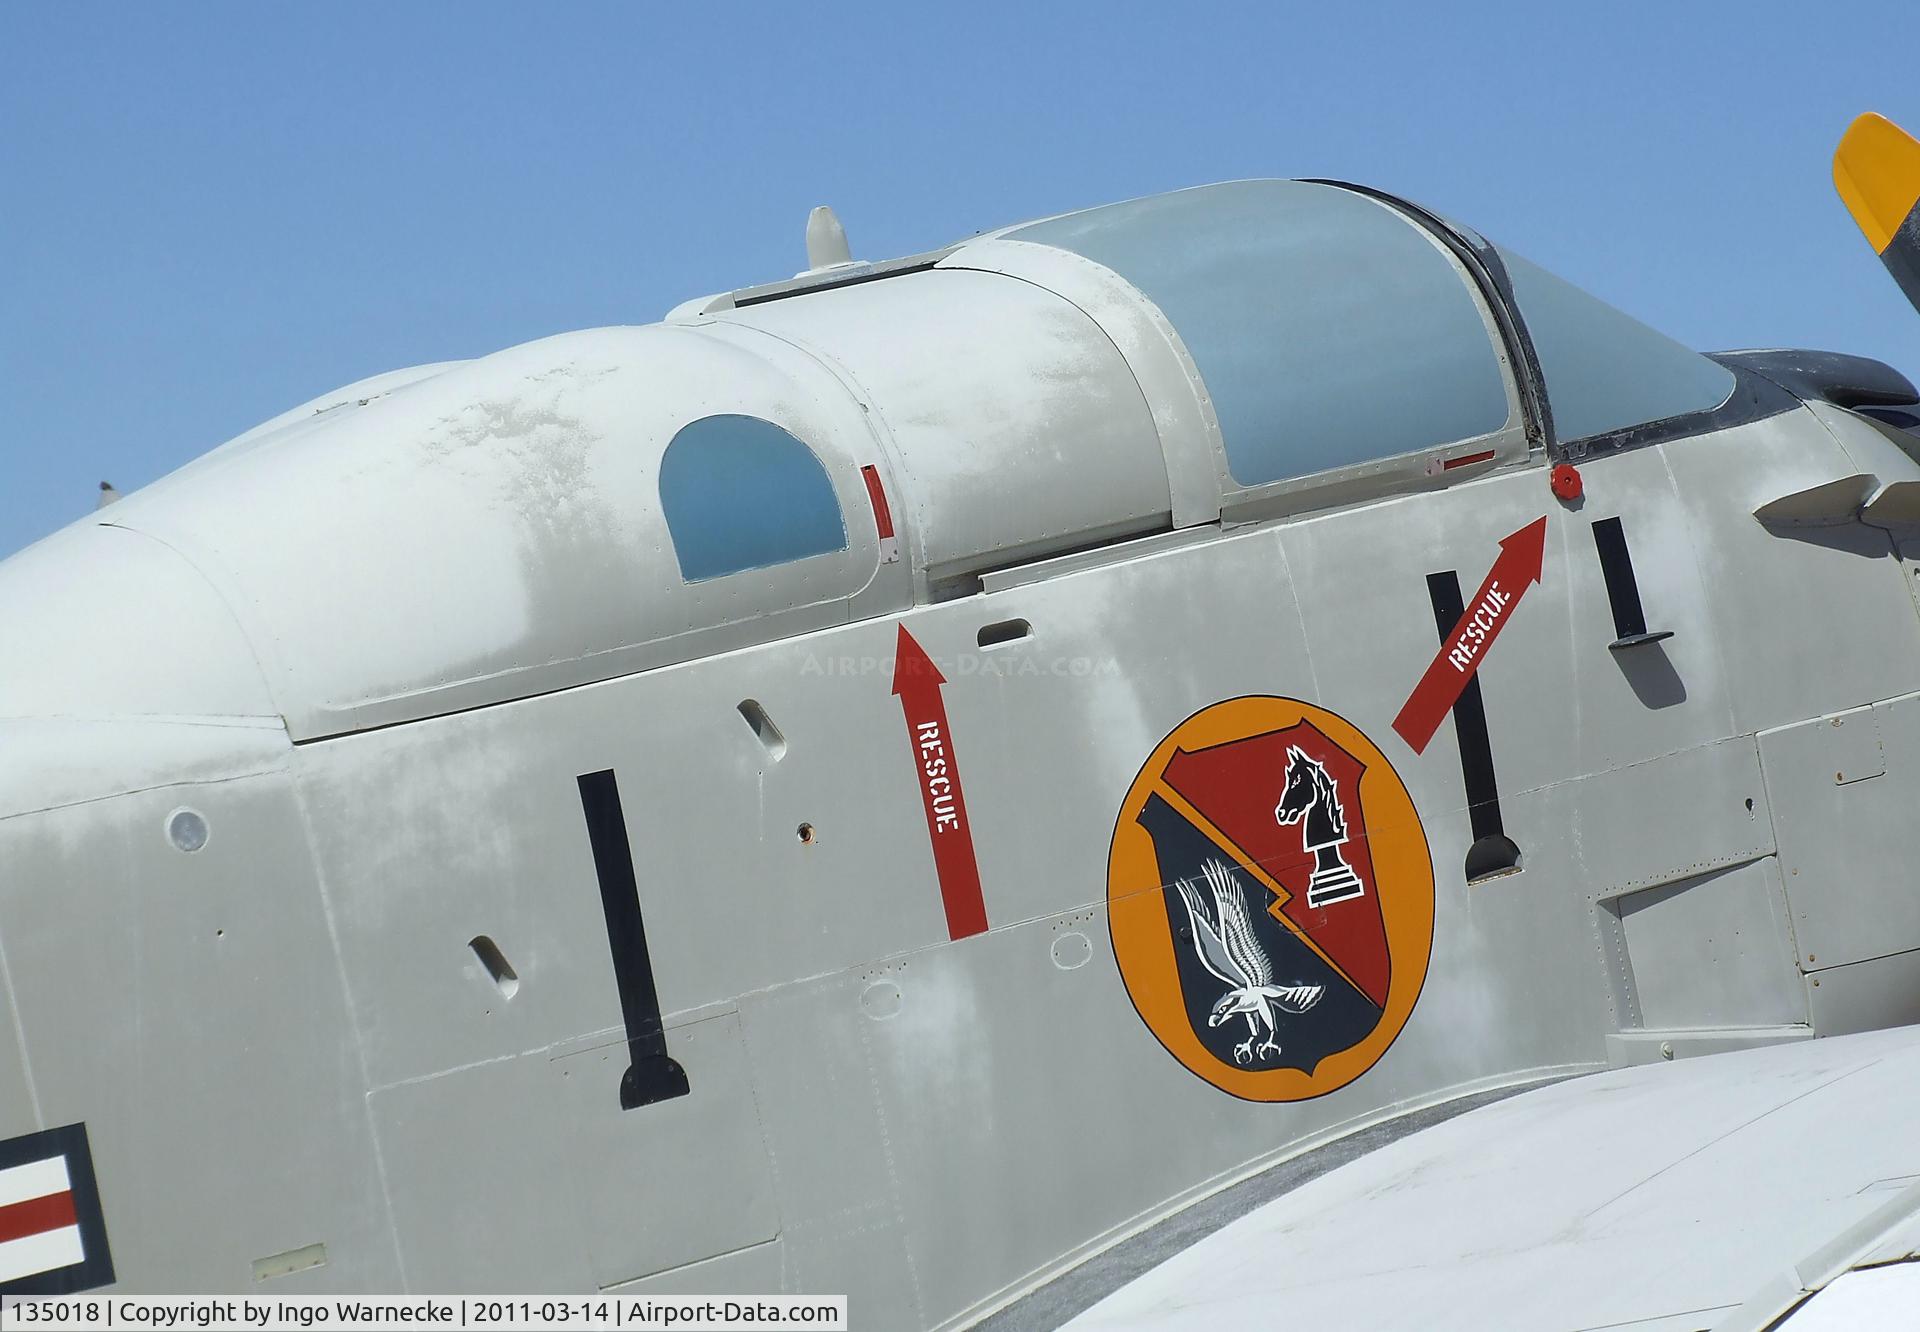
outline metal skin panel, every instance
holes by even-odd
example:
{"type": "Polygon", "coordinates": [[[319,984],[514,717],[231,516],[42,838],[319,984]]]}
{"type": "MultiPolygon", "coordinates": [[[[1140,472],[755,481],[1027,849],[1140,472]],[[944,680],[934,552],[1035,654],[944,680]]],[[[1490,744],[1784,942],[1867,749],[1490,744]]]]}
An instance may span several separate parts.
{"type": "Polygon", "coordinates": [[[1910,449],[1920,445],[1920,441],[1846,409],[1818,400],[1807,402],[1805,410],[1825,428],[1860,473],[1872,475],[1881,483],[1911,479],[1916,468],[1910,449]],[[1900,438],[1911,441],[1903,447],[1900,438]]]}
{"type": "Polygon", "coordinates": [[[272,417],[203,454],[142,490],[149,494],[162,485],[170,487],[240,453],[265,447],[283,435],[323,414],[330,416],[328,426],[336,426],[359,410],[406,387],[469,363],[465,361],[447,361],[393,370],[368,377],[340,387],[272,417]]]}
{"type": "MultiPolygon", "coordinates": [[[[1746,515],[1771,500],[1858,473],[1854,462],[1813,416],[1803,410],[1662,447],[1680,496],[1697,518],[1694,550],[1701,577],[1713,593],[1707,609],[1720,641],[1737,731],[1750,733],[1899,695],[1913,689],[1914,662],[1920,658],[1920,617],[1899,613],[1907,578],[1885,531],[1856,523],[1771,530],[1746,515]],[[1810,695],[1830,700],[1824,707],[1808,708],[1810,695]]],[[[1904,477],[1920,476],[1920,468],[1907,461],[1904,477]]]]}
{"type": "MultiPolygon", "coordinates": [[[[1222,1096],[1196,1078],[1162,1076],[1172,1062],[1150,1041],[1115,1026],[1111,1007],[1119,985],[1110,951],[1101,946],[1087,966],[1065,971],[1054,961],[1052,921],[1029,921],[914,960],[900,984],[900,1013],[870,1024],[864,1039],[880,1101],[926,1322],[968,1306],[979,1292],[1016,1285],[1031,1275],[1035,1252],[1067,1252],[1086,1239],[1125,1227],[1148,1197],[1171,1197],[1193,1183],[1230,1175],[1248,1159],[1357,1112],[1341,1095],[1279,1110],[1222,1096]],[[1080,1048],[1063,1060],[1062,1038],[1080,1048]],[[1167,1127],[1143,1141],[1148,1124],[1167,1127]]],[[[1097,941],[1106,931],[1098,917],[1083,926],[1097,941]]]]}
{"type": "Polygon", "coordinates": [[[1806,978],[1809,1007],[1815,1027],[1821,1032],[1841,1034],[1874,1030],[1893,1025],[1920,1023],[1920,949],[1913,949],[1819,970],[1806,978]]]}
{"type": "Polygon", "coordinates": [[[0,938],[31,1075],[37,1123],[6,1122],[8,1137],[38,1126],[86,1122],[118,1278],[126,1289],[155,1293],[245,1289],[255,1259],[317,1243],[328,1246],[326,1266],[275,1279],[276,1291],[391,1288],[402,1283],[364,1092],[361,1060],[291,784],[283,772],[137,793],[0,822],[0,938]],[[202,814],[209,833],[202,849],[186,855],[167,843],[169,812],[184,806],[202,814]]]}
{"type": "Polygon", "coordinates": [[[808,1293],[861,1289],[861,1317],[881,1326],[925,1326],[917,1265],[907,1246],[908,1224],[902,1208],[890,1127],[871,1060],[871,1040],[878,1017],[896,997],[904,1008],[900,981],[914,971],[915,958],[903,957],[742,997],[740,1008],[781,1216],[782,1246],[778,1289],[808,1293]]]}
{"type": "Polygon", "coordinates": [[[1610,897],[1747,863],[1772,853],[1775,847],[1767,787],[1751,737],[1738,737],[1596,775],[1568,793],[1566,832],[1579,844],[1594,897],[1610,897]]]}
{"type": "Polygon", "coordinates": [[[997,273],[1027,281],[1070,301],[1098,325],[1124,357],[1153,415],[1167,472],[1174,527],[1185,528],[1219,518],[1222,477],[1226,474],[1224,443],[1204,384],[1182,340],[1165,317],[1130,284],[1108,269],[1068,251],[1051,246],[997,238],[971,241],[941,261],[939,266],[997,273]]]}
{"type": "Polygon", "coordinates": [[[288,737],[276,722],[248,719],[134,717],[130,718],[0,718],[0,747],[9,759],[0,769],[0,819],[139,791],[194,782],[222,780],[284,768],[288,737]]]}
{"type": "MultiPolygon", "coordinates": [[[[1605,771],[1737,734],[1728,675],[1741,667],[1739,656],[1730,656],[1711,610],[1720,589],[1703,578],[1696,547],[1716,540],[1717,532],[1675,487],[1664,446],[1594,457],[1581,466],[1588,491],[1561,529],[1571,617],[1569,674],[1558,708],[1545,699],[1536,699],[1534,715],[1559,731],[1555,738],[1578,755],[1576,767],[1584,774],[1605,771]],[[1671,632],[1672,638],[1614,651],[1616,630],[1594,525],[1618,518],[1630,553],[1632,569],[1649,630],[1671,632]]],[[[1543,751],[1522,745],[1522,750],[1539,758],[1543,751]]]]}
{"type": "MultiPolygon", "coordinates": [[[[1739,740],[1518,793],[1502,804],[1508,833],[1522,849],[1522,872],[1475,883],[1466,892],[1459,926],[1474,982],[1464,993],[1478,1002],[1456,1015],[1462,1025],[1482,1024],[1492,1015],[1530,1009],[1550,1020],[1521,1026],[1527,1041],[1550,1050],[1568,1027],[1591,1032],[1593,1058],[1605,1057],[1605,1035],[1642,1028],[1625,938],[1609,900],[1624,889],[1669,883],[1717,864],[1743,864],[1766,851],[1756,842],[1768,816],[1750,741],[1739,740]],[[1757,795],[1752,811],[1744,805],[1748,789],[1757,795]],[[1551,939],[1554,946],[1538,947],[1537,938],[1551,939]],[[1570,911],[1569,897],[1585,904],[1570,911]]],[[[1692,977],[1675,979],[1680,994],[1710,994],[1722,984],[1715,968],[1702,966],[1692,977]]],[[[1449,848],[1464,856],[1467,830],[1460,828],[1449,848]]]]}
{"type": "MultiPolygon", "coordinates": [[[[28,1064],[24,1030],[13,1002],[14,987],[5,954],[8,937],[4,924],[0,924],[0,1033],[6,1033],[0,1040],[0,1127],[8,1137],[33,1129],[43,1123],[35,1101],[35,1093],[28,1064]]],[[[7,846],[4,833],[0,833],[0,848],[7,846]]]]}
{"type": "Polygon", "coordinates": [[[276,718],[277,710],[247,640],[232,613],[190,563],[166,545],[122,528],[90,520],[67,527],[0,564],[0,623],[10,627],[0,638],[0,717],[220,716],[276,718]]]}
{"type": "MultiPolygon", "coordinates": [[[[1406,497],[1280,526],[1290,577],[1304,606],[1317,674],[1327,685],[1326,703],[1370,731],[1386,729],[1439,641],[1425,579],[1432,572],[1455,569],[1467,597],[1491,569],[1502,539],[1545,514],[1548,521],[1542,582],[1526,591],[1519,608],[1479,667],[1501,790],[1516,792],[1613,769],[1733,734],[1716,633],[1695,621],[1707,602],[1685,534],[1699,520],[1675,495],[1664,464],[1652,449],[1602,459],[1584,468],[1588,494],[1579,506],[1562,506],[1546,493],[1538,469],[1477,479],[1428,496],[1406,497]],[[1622,516],[1648,614],[1663,628],[1689,624],[1673,638],[1624,655],[1607,650],[1615,632],[1591,528],[1595,518],[1622,516]]],[[[1445,723],[1409,781],[1431,768],[1436,797],[1455,809],[1464,803],[1457,750],[1441,761],[1441,746],[1454,747],[1453,728],[1445,723]]]]}
{"type": "Polygon", "coordinates": [[[1027,282],[967,270],[934,270],[757,305],[719,317],[789,339],[827,360],[855,384],[887,432],[922,543],[921,564],[934,582],[1169,525],[1171,509],[1167,472],[1152,414],[1127,363],[1095,322],[1069,302],[1027,282]]]}
{"type": "Polygon", "coordinates": [[[390,1173],[388,1196],[407,1289],[418,1291],[465,1289],[537,1294],[594,1290],[592,1265],[575,1203],[565,1138],[569,1130],[549,1059],[539,1051],[502,1058],[370,1092],[367,1102],[390,1173]]]}
{"type": "Polygon", "coordinates": [[[1913,451],[1920,446],[1915,436],[1823,402],[1808,403],[1808,411],[1818,419],[1844,451],[1868,491],[1858,519],[1863,524],[1886,531],[1897,549],[1909,591],[1920,608],[1920,516],[1913,504],[1915,493],[1913,451]]]}
{"type": "Polygon", "coordinates": [[[735,1014],[669,1024],[669,1041],[695,1088],[692,1095],[650,1107],[644,1119],[621,1111],[617,1092],[627,1048],[614,1032],[379,1088],[368,1098],[390,1169],[390,1192],[410,1289],[459,1289],[481,1272],[502,1290],[548,1293],[606,1288],[772,1240],[779,1232],[764,1148],[735,1014]]]}
{"type": "MultiPolygon", "coordinates": [[[[1574,904],[1583,894],[1589,870],[1580,857],[1580,843],[1563,830],[1540,836],[1531,830],[1555,827],[1567,810],[1552,803],[1553,795],[1571,802],[1577,783],[1502,801],[1509,834],[1522,846],[1522,870],[1469,885],[1462,870],[1473,836],[1463,811],[1422,813],[1435,863],[1437,907],[1433,957],[1418,1007],[1390,1056],[1408,1083],[1431,1085],[1457,1078],[1456,1064],[1468,1050],[1484,1070],[1500,1067],[1546,1069],[1604,1061],[1604,1034],[1617,1025],[1594,937],[1591,907],[1574,904]]],[[[1378,1067],[1356,1085],[1363,1087],[1382,1070],[1378,1067]]]]}
{"type": "Polygon", "coordinates": [[[268,676],[277,710],[297,740],[500,701],[736,646],[747,621],[754,637],[841,622],[879,567],[874,519],[858,467],[872,461],[871,436],[845,429],[859,410],[818,368],[798,383],[761,358],[684,327],[565,334],[457,367],[373,402],[333,428],[331,412],[289,429],[270,448],[238,452],[183,482],[126,497],[111,511],[114,522],[158,537],[186,555],[235,609],[268,676]],[[760,414],[807,442],[827,465],[849,529],[846,550],[694,586],[681,582],[658,506],[656,467],[669,438],[689,420],[720,412],[760,414]]]}
{"type": "MultiPolygon", "coordinates": [[[[1286,614],[1287,602],[1298,602],[1311,669],[1303,679],[1276,660],[1268,690],[1310,697],[1395,746],[1396,766],[1412,792],[1432,850],[1442,928],[1436,928],[1430,977],[1452,976],[1454,984],[1429,984],[1393,1056],[1418,1070],[1412,1081],[1459,1076],[1450,1070],[1473,1044],[1464,1034],[1499,1028],[1498,1048],[1473,1055],[1522,1067],[1600,1058],[1600,1034],[1569,1041],[1569,1034],[1605,1019],[1604,990],[1563,983],[1567,970],[1590,944],[1586,921],[1568,909],[1568,892],[1580,892],[1585,866],[1557,860],[1561,836],[1551,817],[1529,822],[1509,813],[1508,830],[1522,845],[1525,869],[1518,877],[1469,887],[1462,872],[1471,838],[1453,725],[1445,723],[1426,753],[1415,758],[1390,737],[1392,718],[1440,642],[1425,580],[1435,570],[1456,569],[1470,593],[1499,552],[1498,540],[1544,513],[1537,477],[1523,474],[1476,480],[1429,501],[1403,499],[1293,523],[1226,543],[1271,546],[1270,577],[1286,586],[1267,592],[1269,620],[1286,614]]],[[[1536,681],[1553,676],[1567,649],[1566,578],[1555,554],[1557,515],[1549,521],[1546,581],[1530,590],[1480,671],[1503,798],[1526,790],[1532,731],[1556,727],[1560,691],[1541,697],[1536,681]]]]}
{"type": "Polygon", "coordinates": [[[1645,1027],[1657,1029],[1805,1024],[1808,1020],[1806,989],[1795,962],[1777,861],[1772,858],[1622,896],[1613,904],[1621,916],[1637,1005],[1645,1027]]]}
{"type": "Polygon", "coordinates": [[[1920,696],[1907,695],[1859,712],[1848,712],[1762,733],[1758,740],[1773,803],[1801,967],[1809,973],[1920,947],[1920,896],[1915,895],[1915,866],[1920,863],[1920,834],[1911,817],[1913,783],[1920,778],[1920,696]]]}
{"type": "Polygon", "coordinates": [[[946,939],[938,892],[924,891],[931,867],[900,707],[889,691],[894,622],[887,620],[510,705],[303,747],[297,758],[366,1042],[368,1070],[375,1087],[602,1030],[621,1015],[575,775],[612,768],[618,774],[649,938],[663,1008],[672,1014],[946,939]],[[503,1006],[467,945],[479,933],[493,938],[523,983],[503,1006]],[[785,757],[775,760],[737,710],[755,698],[785,736],[785,757]],[[803,821],[816,829],[810,845],[796,835],[803,821]]]}
{"type": "Polygon", "coordinates": [[[668,1044],[688,1075],[690,1094],[648,1107],[644,1132],[621,1107],[617,1091],[629,1058],[624,1034],[613,1034],[587,1050],[555,1055],[548,1078],[560,1080],[561,1135],[568,1164],[566,1188],[592,1259],[594,1285],[602,1289],[775,1240],[781,1231],[770,1166],[737,1013],[669,1024],[668,1044]]]}
{"type": "Polygon", "coordinates": [[[1117,808],[1141,763],[1163,735],[1208,702],[1246,692],[1314,697],[1314,675],[1278,544],[1267,532],[1233,537],[1200,550],[1176,550],[927,609],[915,622],[915,632],[950,677],[945,699],[964,763],[989,776],[968,786],[969,808],[980,827],[1019,827],[1031,817],[1032,789],[992,775],[1032,769],[1039,758],[1079,777],[1050,784],[1046,830],[1030,837],[977,839],[991,920],[1018,920],[1057,912],[1101,897],[1104,856],[1087,855],[1111,840],[1117,808]],[[976,646],[982,626],[1017,619],[1031,626],[1030,637],[985,650],[976,646]],[[1216,597],[1198,600],[1187,593],[1203,568],[1219,574],[1216,597]]]}

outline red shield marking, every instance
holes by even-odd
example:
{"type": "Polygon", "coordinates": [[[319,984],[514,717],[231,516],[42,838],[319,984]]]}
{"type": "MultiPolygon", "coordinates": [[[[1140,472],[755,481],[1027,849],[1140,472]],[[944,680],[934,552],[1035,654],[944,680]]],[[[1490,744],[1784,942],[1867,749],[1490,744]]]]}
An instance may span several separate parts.
{"type": "Polygon", "coordinates": [[[1195,751],[1178,750],[1166,765],[1164,781],[1233,843],[1229,849],[1250,868],[1257,867],[1289,894],[1268,908],[1311,939],[1375,1005],[1386,1007],[1391,964],[1360,796],[1364,764],[1304,720],[1291,727],[1195,751]],[[1274,815],[1287,783],[1290,745],[1322,765],[1337,790],[1348,837],[1340,852],[1364,886],[1362,894],[1315,909],[1308,905],[1308,885],[1316,864],[1315,854],[1305,849],[1302,824],[1282,825],[1274,815]]]}

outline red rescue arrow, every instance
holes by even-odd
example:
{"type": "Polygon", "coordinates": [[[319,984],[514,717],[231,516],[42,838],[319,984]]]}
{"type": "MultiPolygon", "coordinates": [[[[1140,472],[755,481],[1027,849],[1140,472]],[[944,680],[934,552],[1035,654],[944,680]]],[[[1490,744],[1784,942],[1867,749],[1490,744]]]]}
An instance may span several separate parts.
{"type": "Polygon", "coordinates": [[[1516,608],[1528,587],[1541,581],[1547,520],[1544,516],[1500,541],[1501,552],[1481,587],[1393,722],[1393,728],[1417,754],[1423,751],[1476,672],[1483,657],[1516,608]]]}
{"type": "Polygon", "coordinates": [[[983,932],[988,928],[978,869],[957,764],[941,690],[946,678],[902,624],[898,632],[892,693],[900,698],[951,939],[958,939],[983,932]]]}

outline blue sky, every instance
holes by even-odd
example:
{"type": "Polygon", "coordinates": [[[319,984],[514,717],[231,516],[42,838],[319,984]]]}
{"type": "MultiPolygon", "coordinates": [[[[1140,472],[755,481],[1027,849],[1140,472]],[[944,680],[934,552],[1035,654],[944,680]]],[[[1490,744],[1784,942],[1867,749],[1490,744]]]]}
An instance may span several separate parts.
{"type": "Polygon", "coordinates": [[[337,5],[0,3],[0,555],[88,512],[102,477],[130,490],[304,398],[389,367],[474,355],[568,328],[653,321],[684,297],[787,276],[803,265],[803,219],[816,202],[835,205],[861,258],[909,253],[1026,217],[1222,178],[1327,175],[1374,183],[1459,218],[1687,342],[1706,349],[1788,343],[1875,354],[1920,378],[1920,327],[1831,192],[1830,150],[1852,115],[1871,108],[1920,130],[1919,22],[1908,2],[1831,6],[1814,22],[1805,4],[1155,5],[337,5]]]}

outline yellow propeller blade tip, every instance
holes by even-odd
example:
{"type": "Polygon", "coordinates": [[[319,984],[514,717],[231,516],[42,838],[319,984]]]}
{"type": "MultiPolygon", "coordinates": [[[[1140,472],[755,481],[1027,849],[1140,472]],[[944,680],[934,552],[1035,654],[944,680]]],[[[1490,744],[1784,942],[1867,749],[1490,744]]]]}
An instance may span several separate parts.
{"type": "Polygon", "coordinates": [[[1833,167],[1835,188],[1859,227],[1877,253],[1884,253],[1920,197],[1920,141],[1877,113],[1865,113],[1856,118],[1843,135],[1835,152],[1833,167]]]}

